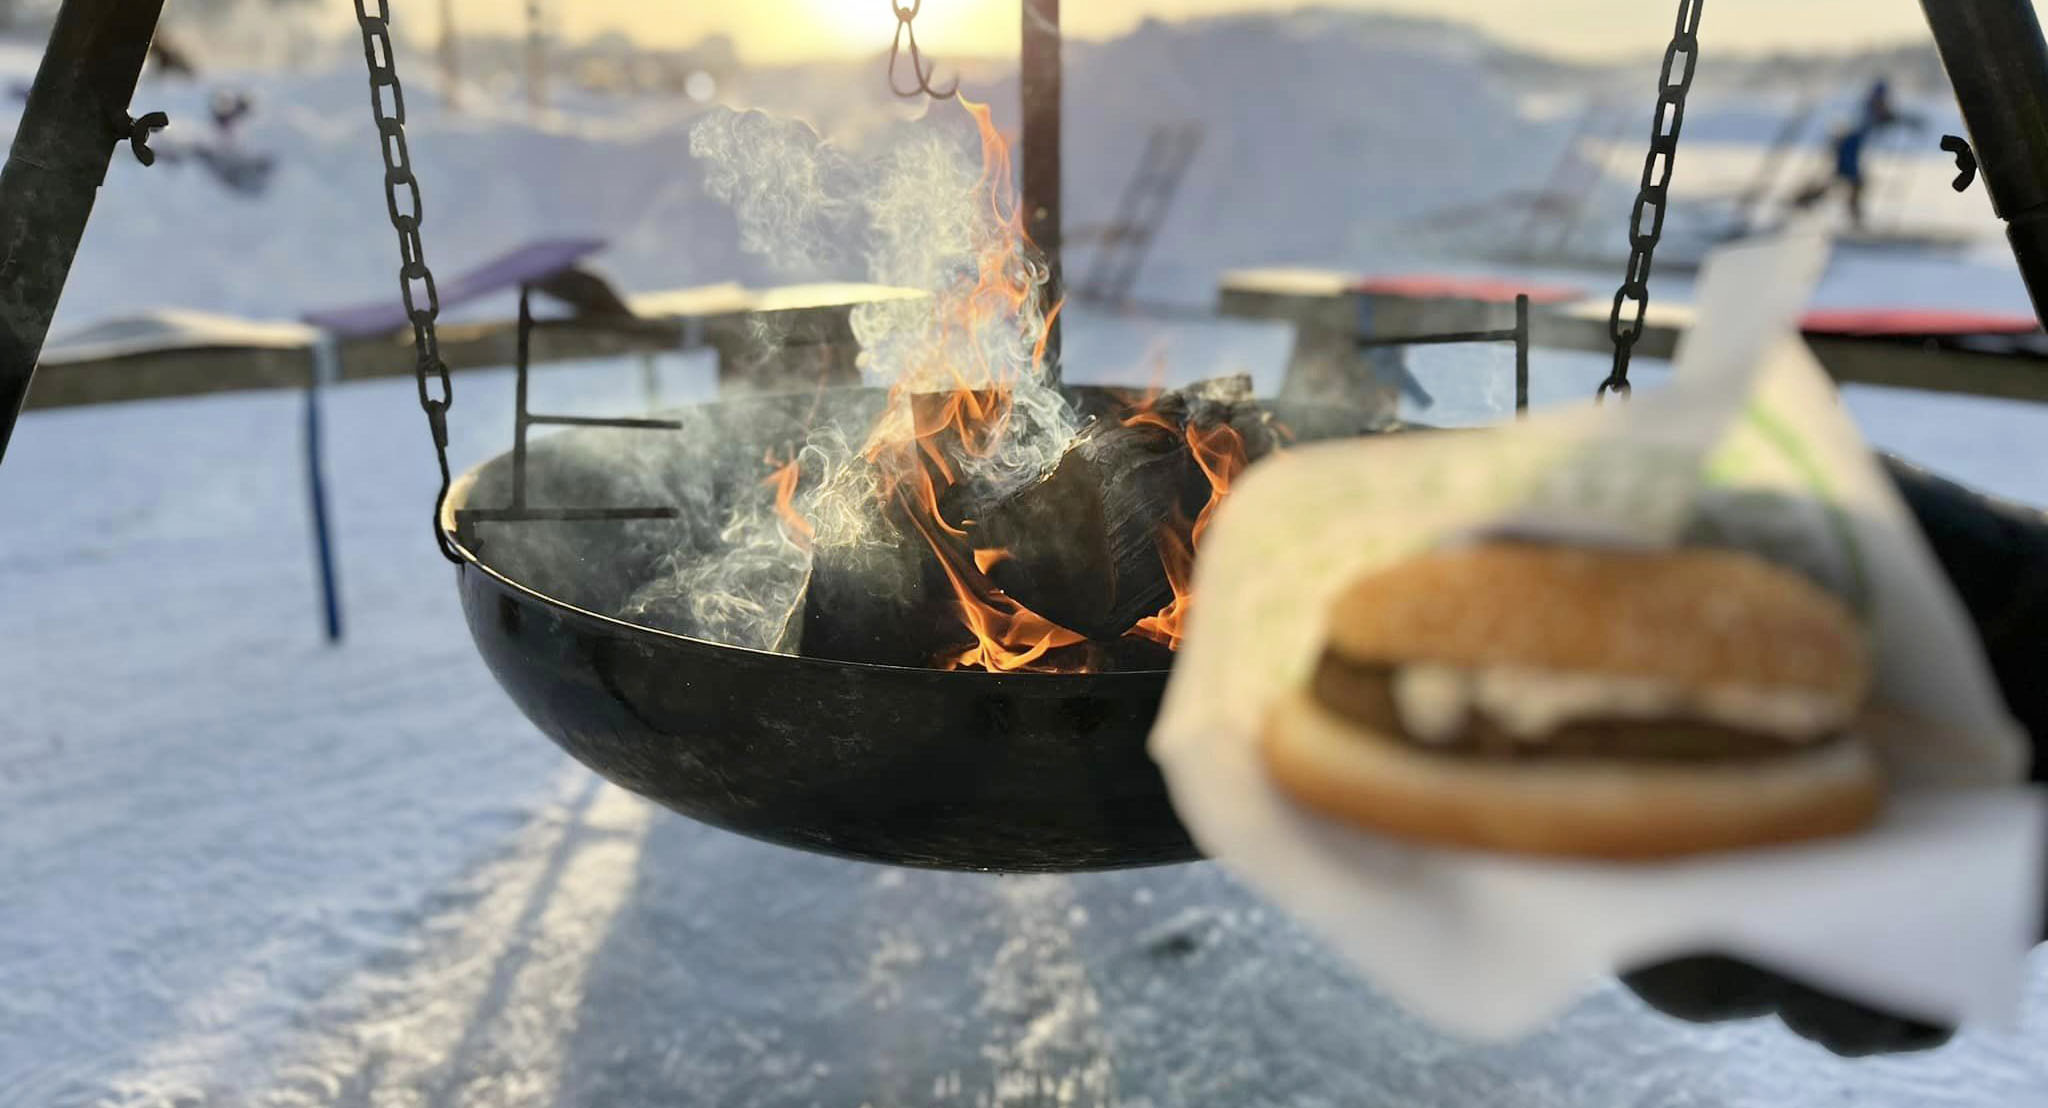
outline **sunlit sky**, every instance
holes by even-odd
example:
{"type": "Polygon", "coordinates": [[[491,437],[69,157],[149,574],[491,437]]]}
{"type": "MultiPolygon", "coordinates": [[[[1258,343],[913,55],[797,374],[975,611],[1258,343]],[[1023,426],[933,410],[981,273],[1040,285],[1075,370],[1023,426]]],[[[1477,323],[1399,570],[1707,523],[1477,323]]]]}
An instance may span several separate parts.
{"type": "MultiPolygon", "coordinates": [[[[887,0],[543,0],[555,32],[577,40],[615,29],[651,44],[686,44],[711,33],[730,34],[748,60],[773,62],[870,52],[885,48],[895,24],[887,0]]],[[[1504,39],[1562,54],[1592,58],[1650,48],[1668,38],[1676,7],[1674,0],[1329,0],[1327,5],[1443,15],[1476,22],[1504,39]]],[[[1705,14],[1708,45],[1736,49],[1864,45],[1926,36],[1918,0],[1712,0],[1705,14]]],[[[963,54],[1006,54],[1016,50],[1020,0],[924,0],[919,37],[933,49],[963,54]]],[[[1097,38],[1123,32],[1149,16],[1170,19],[1218,12],[1299,7],[1298,0],[1065,0],[1062,23],[1071,35],[1097,38]]],[[[456,0],[457,19],[468,29],[504,32],[523,27],[524,0],[456,0]]],[[[433,21],[433,7],[416,1],[406,6],[433,21]]]]}

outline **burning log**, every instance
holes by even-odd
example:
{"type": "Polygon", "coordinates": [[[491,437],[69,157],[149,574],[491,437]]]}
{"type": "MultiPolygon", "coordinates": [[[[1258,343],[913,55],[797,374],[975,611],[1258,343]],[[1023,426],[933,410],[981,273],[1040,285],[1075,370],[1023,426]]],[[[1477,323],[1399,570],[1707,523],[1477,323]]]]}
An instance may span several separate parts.
{"type": "Polygon", "coordinates": [[[898,500],[883,509],[890,531],[884,539],[847,546],[822,546],[813,551],[803,610],[801,642],[804,656],[891,666],[1006,670],[1031,666],[1049,670],[1102,668],[1082,646],[1081,637],[1012,601],[981,569],[974,549],[927,517],[916,517],[898,500]]]}
{"type": "Polygon", "coordinates": [[[906,533],[896,542],[819,547],[813,553],[810,577],[803,605],[800,648],[803,656],[869,664],[919,668],[931,665],[937,649],[957,635],[957,622],[947,614],[944,587],[934,555],[914,534],[906,533]]]}
{"type": "Polygon", "coordinates": [[[839,502],[859,505],[861,519],[835,527],[819,543],[800,517],[790,522],[806,529],[805,542],[814,546],[802,623],[802,651],[806,656],[870,664],[913,667],[931,666],[961,635],[944,560],[950,537],[921,526],[915,491],[940,489],[950,480],[943,459],[956,456],[962,448],[958,436],[951,433],[952,405],[978,406],[993,401],[987,393],[921,394],[896,412],[904,421],[897,426],[884,417],[862,457],[851,459],[840,476],[851,490],[838,495],[839,502]]]}
{"type": "Polygon", "coordinates": [[[1058,465],[1044,479],[976,512],[961,511],[980,566],[1008,595],[1058,624],[1098,641],[1112,641],[1172,604],[1185,587],[1172,580],[1180,568],[1168,564],[1173,536],[1185,534],[1219,487],[1216,471],[1241,469],[1248,460],[1277,448],[1279,432],[1251,399],[1249,378],[1238,377],[1206,382],[1163,395],[1122,419],[1097,419],[1068,447],[1058,465]],[[1205,451],[1229,456],[1224,462],[1202,456],[1205,451]]]}
{"type": "Polygon", "coordinates": [[[1006,496],[988,496],[968,465],[1006,417],[1000,394],[961,392],[915,396],[904,409],[903,427],[882,426],[861,456],[821,469],[790,462],[775,468],[726,531],[721,571],[758,561],[745,589],[688,572],[671,573],[659,595],[637,598],[650,615],[687,605],[689,632],[829,660],[908,667],[1065,670],[1152,669],[1169,665],[1187,603],[1194,547],[1216,503],[1249,458],[1276,448],[1280,432],[1250,398],[1250,381],[1240,378],[1200,384],[1098,417],[1071,443],[1046,478],[1006,496]],[[734,598],[730,605],[706,605],[717,596],[734,598]]]}
{"type": "Polygon", "coordinates": [[[1282,447],[1285,432],[1253,397],[1251,379],[1246,374],[1203,381],[1163,396],[1153,407],[1180,411],[1183,425],[1198,432],[1211,433],[1228,424],[1241,441],[1246,464],[1262,459],[1282,447]]]}
{"type": "Polygon", "coordinates": [[[917,667],[929,665],[936,645],[944,642],[948,622],[943,612],[943,575],[893,502],[881,499],[876,466],[856,457],[837,467],[823,463],[823,455],[804,454],[773,471],[766,483],[774,489],[774,511],[784,548],[801,548],[805,566],[803,585],[792,615],[789,639],[804,656],[869,664],[917,667]],[[797,492],[807,477],[816,493],[810,507],[820,515],[813,519],[797,506],[797,492]]]}
{"type": "Polygon", "coordinates": [[[1177,513],[1184,515],[1196,472],[1180,435],[1171,427],[1148,423],[1128,424],[1097,421],[1075,442],[1049,476],[990,508],[971,521],[970,534],[986,573],[1008,594],[1057,623],[1095,639],[1113,639],[1171,600],[1172,590],[1158,556],[1158,535],[1177,513]]]}

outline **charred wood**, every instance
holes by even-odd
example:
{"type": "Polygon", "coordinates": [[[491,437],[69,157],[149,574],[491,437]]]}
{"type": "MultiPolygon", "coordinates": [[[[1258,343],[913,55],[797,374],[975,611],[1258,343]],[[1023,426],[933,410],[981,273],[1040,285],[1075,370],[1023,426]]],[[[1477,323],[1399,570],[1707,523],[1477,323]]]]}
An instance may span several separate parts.
{"type": "Polygon", "coordinates": [[[1159,396],[1147,406],[1123,418],[1097,417],[1065,452],[1057,466],[1042,480],[980,509],[956,508],[993,581],[1013,598],[1054,622],[1098,641],[1113,641],[1171,601],[1174,591],[1159,547],[1162,532],[1186,529],[1209,501],[1213,485],[1197,459],[1190,440],[1200,440],[1208,450],[1241,451],[1248,458],[1262,457],[1279,446],[1280,433],[1251,397],[1249,378],[1237,377],[1205,382],[1159,396]]]}
{"type": "Polygon", "coordinates": [[[945,572],[932,548],[907,521],[900,506],[892,502],[885,507],[885,528],[870,540],[836,545],[821,545],[812,551],[809,581],[803,604],[800,653],[809,657],[877,665],[925,667],[961,634],[945,572]]]}

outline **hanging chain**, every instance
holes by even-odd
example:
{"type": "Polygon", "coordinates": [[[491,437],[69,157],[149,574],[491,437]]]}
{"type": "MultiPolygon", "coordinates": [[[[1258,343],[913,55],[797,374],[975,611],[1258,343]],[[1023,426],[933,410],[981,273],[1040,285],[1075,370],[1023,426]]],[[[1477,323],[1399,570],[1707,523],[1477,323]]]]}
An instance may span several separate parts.
{"type": "Polygon", "coordinates": [[[1615,349],[1612,372],[1595,393],[1601,400],[1612,391],[1626,398],[1631,391],[1628,375],[1633,349],[1644,334],[1653,258],[1663,232],[1686,101],[1696,72],[1699,50],[1698,34],[1704,0],[1680,0],[1675,34],[1664,55],[1650,147],[1629,224],[1630,255],[1624,280],[1614,298],[1609,328],[1615,349]]]}
{"type": "Polygon", "coordinates": [[[385,169],[384,182],[389,218],[398,236],[402,264],[400,272],[403,305],[414,332],[419,401],[429,423],[442,481],[435,503],[434,536],[444,556],[459,565],[463,560],[442,530],[440,516],[451,486],[447,414],[453,399],[448,367],[440,356],[436,326],[440,305],[433,275],[426,262],[421,234],[422,202],[405,135],[405,105],[391,37],[388,0],[354,0],[368,66],[372,105],[385,169]]]}
{"type": "Polygon", "coordinates": [[[948,99],[958,91],[958,79],[942,92],[930,84],[937,63],[927,65],[923,60],[913,24],[920,12],[923,0],[889,0],[898,22],[890,53],[888,77],[891,90],[899,97],[912,98],[922,95],[938,99],[948,99]],[[900,57],[906,45],[906,39],[914,84],[907,88],[899,86],[897,75],[900,57]]]}

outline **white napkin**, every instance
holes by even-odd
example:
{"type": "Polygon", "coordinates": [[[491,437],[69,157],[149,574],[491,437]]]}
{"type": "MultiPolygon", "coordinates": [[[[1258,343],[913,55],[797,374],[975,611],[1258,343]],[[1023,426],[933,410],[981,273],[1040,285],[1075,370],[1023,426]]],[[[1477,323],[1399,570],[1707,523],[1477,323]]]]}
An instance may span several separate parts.
{"type": "Polygon", "coordinates": [[[1588,404],[1477,433],[1398,436],[1301,448],[1254,467],[1206,533],[1193,587],[1198,599],[1151,744],[1183,821],[1209,855],[1322,934],[1394,998],[1445,1029],[1475,1037],[1511,1037],[1537,1028],[1597,978],[1666,957],[1710,951],[1743,957],[1852,998],[1932,1020],[2007,1022],[2016,1009],[2025,955],[2040,934],[2042,804],[2023,782],[2027,744],[2002,705],[1968,621],[1911,519],[1794,327],[1826,260],[1826,241],[1803,234],[1719,252],[1702,275],[1698,324],[1681,347],[1672,384],[1627,403],[1588,404]],[[1257,729],[1274,696],[1305,683],[1324,643],[1324,614],[1337,591],[1362,574],[1465,534],[1508,532],[1632,546],[1671,546],[1705,521],[1740,544],[1824,578],[1857,607],[1873,634],[1879,696],[1927,723],[1878,742],[1896,791],[1879,827],[1855,837],[1652,865],[1548,861],[1411,844],[1332,822],[1298,807],[1271,784],[1255,751],[1257,729]]]}

